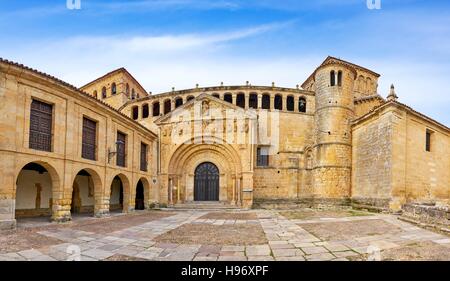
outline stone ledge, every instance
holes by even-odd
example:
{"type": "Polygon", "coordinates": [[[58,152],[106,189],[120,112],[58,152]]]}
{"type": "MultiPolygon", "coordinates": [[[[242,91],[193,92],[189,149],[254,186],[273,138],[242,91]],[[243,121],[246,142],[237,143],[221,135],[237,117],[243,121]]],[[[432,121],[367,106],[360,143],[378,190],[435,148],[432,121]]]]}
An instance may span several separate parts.
{"type": "Polygon", "coordinates": [[[10,220],[0,220],[0,230],[8,230],[15,229],[16,227],[16,220],[14,219],[10,220]]]}
{"type": "Polygon", "coordinates": [[[428,227],[436,228],[440,230],[442,228],[446,229],[450,229],[450,208],[445,206],[437,206],[433,204],[408,203],[403,205],[402,208],[403,212],[402,219],[414,221],[418,224],[428,227]]]}
{"type": "Polygon", "coordinates": [[[282,210],[291,209],[314,208],[324,209],[331,208],[350,208],[350,199],[320,198],[301,198],[299,199],[254,199],[252,207],[254,209],[269,209],[282,210]]]}

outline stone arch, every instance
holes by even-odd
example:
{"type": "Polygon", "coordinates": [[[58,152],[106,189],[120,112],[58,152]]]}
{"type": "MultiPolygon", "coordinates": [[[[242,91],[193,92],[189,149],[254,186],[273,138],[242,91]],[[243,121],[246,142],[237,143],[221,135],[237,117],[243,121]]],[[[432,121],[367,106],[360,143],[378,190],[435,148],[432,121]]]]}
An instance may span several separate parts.
{"type": "Polygon", "coordinates": [[[117,210],[121,209],[123,213],[124,212],[128,212],[135,208],[130,203],[135,200],[131,200],[131,196],[130,181],[126,175],[122,173],[114,175],[110,181],[110,187],[109,191],[110,195],[109,200],[109,210],[117,210]],[[116,186],[117,180],[120,180],[121,188],[118,186],[116,186]]]}
{"type": "Polygon", "coordinates": [[[16,182],[13,193],[15,202],[13,212],[15,217],[42,216],[53,215],[52,211],[54,202],[61,194],[61,180],[56,168],[51,164],[45,161],[28,161],[18,166],[21,168],[16,171],[15,176],[16,182]],[[42,193],[44,188],[41,181],[35,182],[36,177],[33,175],[23,174],[28,170],[38,173],[48,173],[47,181],[50,187],[47,186],[46,190],[47,196],[42,201],[42,193]],[[36,188],[36,194],[28,189],[33,183],[36,188]],[[30,207],[34,204],[34,208],[30,207]],[[22,192],[24,193],[22,197],[22,192]]]}
{"type": "MultiPolygon", "coordinates": [[[[103,184],[102,179],[98,172],[91,168],[83,168],[78,170],[78,172],[73,174],[71,181],[72,183],[72,187],[75,187],[77,176],[79,176],[83,171],[88,174],[92,182],[93,200],[93,212],[95,216],[99,217],[108,214],[108,209],[103,199],[104,198],[103,191],[103,184]]],[[[73,200],[73,196],[74,190],[72,190],[72,195],[69,199],[73,200]]],[[[71,200],[71,213],[73,209],[73,203],[71,200]]]]}
{"type": "Polygon", "coordinates": [[[150,183],[147,178],[143,177],[139,178],[135,186],[135,191],[133,194],[134,199],[132,203],[133,203],[135,210],[138,204],[140,204],[137,200],[139,194],[138,193],[138,189],[140,184],[142,184],[142,194],[143,196],[142,201],[143,205],[143,209],[149,209],[150,207],[150,201],[151,195],[150,197],[151,191],[151,187],[150,183]]]}

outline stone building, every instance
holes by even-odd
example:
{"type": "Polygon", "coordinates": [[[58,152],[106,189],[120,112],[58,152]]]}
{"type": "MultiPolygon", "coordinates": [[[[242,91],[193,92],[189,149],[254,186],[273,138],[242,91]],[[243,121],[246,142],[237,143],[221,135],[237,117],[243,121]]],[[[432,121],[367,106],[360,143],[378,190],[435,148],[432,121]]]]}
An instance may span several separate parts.
{"type": "Polygon", "coordinates": [[[378,74],[366,68],[329,56],[303,83],[295,88],[253,86],[248,82],[242,86],[198,87],[154,95],[148,93],[124,67],[111,72],[78,89],[51,76],[12,62],[0,59],[0,228],[14,227],[17,217],[49,216],[56,221],[66,221],[78,213],[91,213],[96,216],[104,216],[112,212],[159,207],[198,206],[206,201],[235,208],[337,205],[353,205],[394,211],[409,203],[425,203],[448,207],[450,203],[450,128],[399,102],[393,85],[386,100],[378,94],[378,74]]]}

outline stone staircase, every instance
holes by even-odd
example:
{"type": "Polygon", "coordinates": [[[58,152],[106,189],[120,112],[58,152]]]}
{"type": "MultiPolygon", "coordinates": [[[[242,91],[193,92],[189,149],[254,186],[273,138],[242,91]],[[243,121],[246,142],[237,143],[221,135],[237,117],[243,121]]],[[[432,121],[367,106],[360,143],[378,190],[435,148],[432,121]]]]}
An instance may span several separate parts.
{"type": "Polygon", "coordinates": [[[221,202],[200,201],[196,202],[187,202],[176,204],[172,206],[170,206],[166,209],[185,210],[238,210],[242,209],[238,206],[234,206],[227,203],[221,202]]]}

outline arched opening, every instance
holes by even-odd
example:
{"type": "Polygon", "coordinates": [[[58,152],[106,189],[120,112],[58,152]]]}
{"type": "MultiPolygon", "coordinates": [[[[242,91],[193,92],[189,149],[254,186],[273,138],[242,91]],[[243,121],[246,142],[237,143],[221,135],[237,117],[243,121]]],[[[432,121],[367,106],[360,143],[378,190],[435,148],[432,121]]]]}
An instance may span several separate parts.
{"type": "Polygon", "coordinates": [[[170,113],[171,109],[171,101],[172,100],[168,99],[164,101],[164,114],[166,114],[170,113]]]}
{"type": "Polygon", "coordinates": [[[232,103],[233,101],[232,94],[225,94],[224,97],[224,101],[229,102],[227,103],[232,103]]]}
{"type": "Polygon", "coordinates": [[[107,97],[106,87],[103,87],[102,90],[102,97],[103,99],[107,97]]]}
{"type": "Polygon", "coordinates": [[[276,95],[274,101],[274,108],[277,110],[281,110],[283,109],[282,102],[282,96],[280,95],[276,95]]]}
{"type": "Polygon", "coordinates": [[[240,93],[240,94],[237,95],[236,104],[238,106],[242,108],[245,108],[246,103],[245,98],[245,94],[240,93]]]}
{"type": "Polygon", "coordinates": [[[110,202],[109,209],[110,207],[110,212],[122,212],[124,208],[124,184],[122,180],[119,176],[115,176],[112,182],[111,187],[110,202]]]}
{"type": "Polygon", "coordinates": [[[136,96],[135,92],[134,87],[131,92],[131,98],[133,101],[136,97],[136,96]]]}
{"type": "Polygon", "coordinates": [[[220,98],[220,95],[216,93],[212,94],[212,96],[216,98],[220,98]]]}
{"type": "Polygon", "coordinates": [[[90,173],[85,170],[81,170],[76,176],[73,183],[72,199],[71,206],[71,214],[79,214],[94,213],[95,201],[95,188],[94,181],[90,173]]]}
{"type": "Polygon", "coordinates": [[[133,120],[137,120],[138,118],[139,110],[138,106],[134,106],[133,108],[132,106],[132,118],[133,120]]]}
{"type": "Polygon", "coordinates": [[[23,167],[18,176],[16,182],[15,218],[45,217],[50,217],[52,214],[52,195],[53,185],[52,178],[48,170],[42,165],[35,163],[29,163],[23,167]]]}
{"type": "Polygon", "coordinates": [[[128,82],[126,85],[126,95],[129,99],[130,95],[130,88],[128,82]]]}
{"type": "Polygon", "coordinates": [[[219,170],[215,164],[208,162],[200,164],[195,171],[194,186],[194,201],[219,201],[219,179],[220,175],[219,170]]]}
{"type": "Polygon", "coordinates": [[[336,84],[336,79],[335,72],[334,70],[330,72],[330,86],[335,86],[336,84]]]}
{"type": "Polygon", "coordinates": [[[287,99],[287,111],[294,111],[295,107],[294,97],[292,96],[288,96],[287,99]]]}
{"type": "Polygon", "coordinates": [[[187,102],[188,101],[192,100],[196,97],[192,96],[188,96],[187,98],[187,102]]]}
{"type": "Polygon", "coordinates": [[[306,112],[306,99],[302,97],[301,98],[300,96],[298,105],[299,109],[298,108],[299,112],[304,112],[302,113],[306,112]]]}
{"type": "Polygon", "coordinates": [[[113,95],[117,94],[117,90],[116,83],[112,83],[111,90],[111,94],[113,95]]]}
{"type": "Polygon", "coordinates": [[[342,71],[338,71],[338,86],[342,86],[342,71]]]}
{"type": "Polygon", "coordinates": [[[93,92],[93,96],[96,98],[98,98],[98,94],[96,90],[93,92]]]}
{"type": "Polygon", "coordinates": [[[250,94],[249,97],[249,108],[252,108],[257,109],[258,107],[258,95],[256,94],[250,94]]]}
{"type": "Polygon", "coordinates": [[[141,181],[143,180],[139,180],[136,187],[135,206],[135,210],[143,210],[145,209],[145,205],[144,187],[144,183],[141,181]]]}
{"type": "Polygon", "coordinates": [[[154,104],[153,102],[153,117],[159,116],[160,114],[160,104],[159,102],[155,102],[154,104]]]}
{"type": "Polygon", "coordinates": [[[149,106],[148,104],[144,104],[142,108],[142,118],[144,118],[144,119],[149,117],[149,106]]]}
{"type": "Polygon", "coordinates": [[[177,98],[175,101],[175,108],[177,108],[183,105],[183,100],[180,96],[180,98],[177,98]]]}
{"type": "Polygon", "coordinates": [[[262,99],[262,109],[270,109],[270,95],[268,94],[263,94],[262,99]]]}

